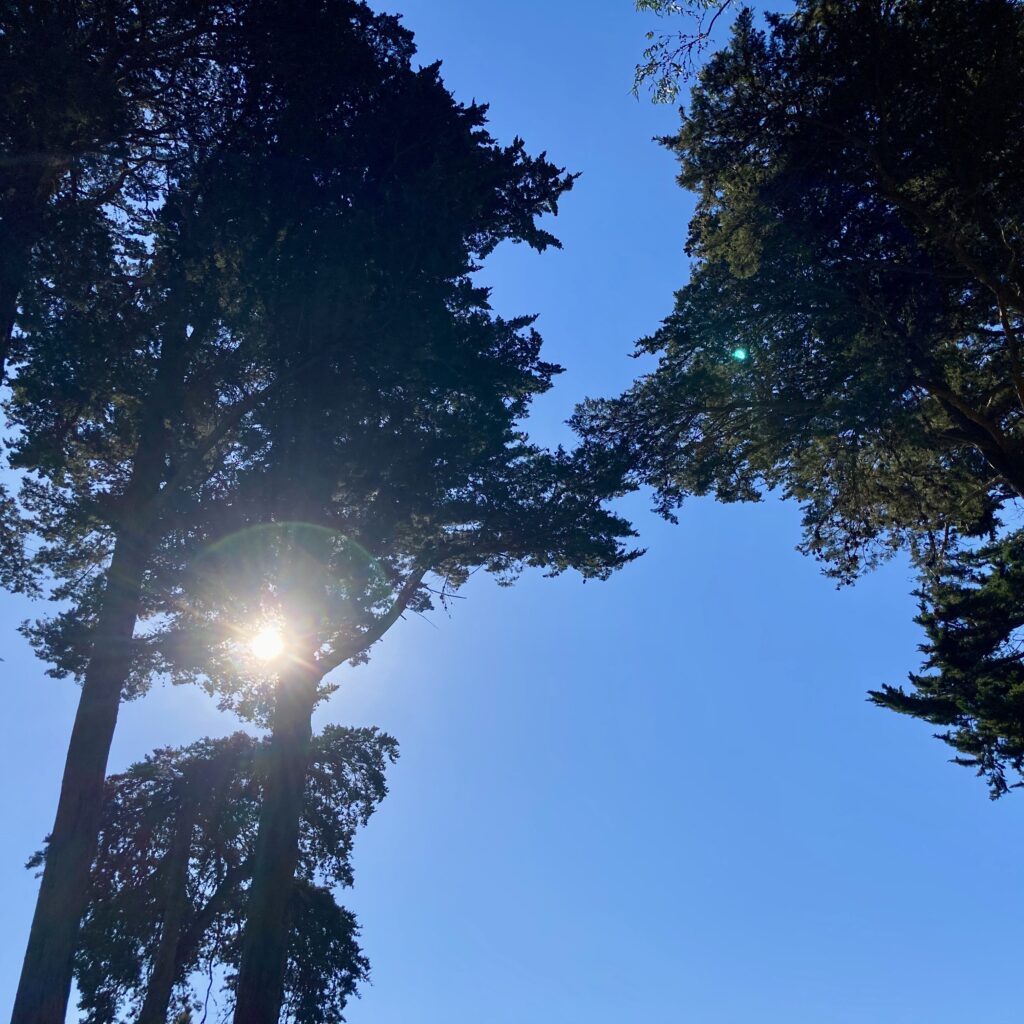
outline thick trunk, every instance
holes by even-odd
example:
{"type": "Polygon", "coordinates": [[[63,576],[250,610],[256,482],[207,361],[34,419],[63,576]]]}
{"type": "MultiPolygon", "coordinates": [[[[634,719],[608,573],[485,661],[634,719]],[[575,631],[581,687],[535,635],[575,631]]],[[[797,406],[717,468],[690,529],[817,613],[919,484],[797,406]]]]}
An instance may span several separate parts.
{"type": "Polygon", "coordinates": [[[141,428],[132,474],[124,496],[112,559],[106,574],[106,588],[94,628],[91,658],[86,670],[68,751],[54,826],[48,842],[44,870],[10,1024],[64,1024],[72,980],[73,958],[79,924],[87,903],[89,878],[100,826],[107,764],[122,693],[132,665],[132,638],[139,613],[143,577],[154,541],[154,524],[147,510],[159,491],[164,471],[167,442],[166,418],[172,414],[174,399],[180,392],[183,352],[181,344],[164,345],[148,415],[141,428]]]}
{"type": "Polygon", "coordinates": [[[87,903],[90,869],[94,857],[101,816],[108,755],[116,723],[123,685],[131,663],[131,640],[139,609],[140,589],[147,554],[140,543],[123,538],[117,543],[108,573],[107,588],[96,625],[94,652],[84,678],[82,692],[69,746],[55,822],[48,843],[43,875],[12,1017],[12,1024],[64,1024],[72,975],[72,962],[79,923],[87,903]]]}
{"type": "Polygon", "coordinates": [[[198,811],[196,795],[188,793],[187,786],[177,819],[173,840],[162,865],[164,876],[164,896],[160,938],[144,1001],[136,1024],[166,1024],[168,1007],[179,971],[179,947],[189,909],[187,894],[188,872],[194,827],[198,811]]]}
{"type": "Polygon", "coordinates": [[[277,1024],[282,1003],[288,941],[290,929],[289,910],[298,855],[299,834],[310,751],[311,720],[319,674],[301,664],[281,673],[270,746],[265,771],[264,793],[255,852],[237,987],[234,1024],[277,1024]]]}

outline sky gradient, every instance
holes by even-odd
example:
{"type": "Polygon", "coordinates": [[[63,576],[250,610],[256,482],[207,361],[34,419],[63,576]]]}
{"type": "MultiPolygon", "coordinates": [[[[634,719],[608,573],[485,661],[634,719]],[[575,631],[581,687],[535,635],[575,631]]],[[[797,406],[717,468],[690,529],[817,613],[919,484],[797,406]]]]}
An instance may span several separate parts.
{"type": "MultiPolygon", "coordinates": [[[[797,509],[777,502],[741,507],[694,501],[674,528],[654,517],[640,494],[625,502],[648,554],[604,584],[529,574],[512,590],[475,577],[450,613],[404,621],[377,647],[370,665],[341,674],[342,686],[315,721],[384,727],[402,744],[388,799],[356,842],[356,886],[344,899],[360,916],[374,982],[350,1008],[349,1024],[960,1024],[1019,1020],[1022,796],[991,803],[983,783],[955,765],[926,727],[869,706],[864,692],[918,666],[910,571],[897,562],[841,592],[793,549],[799,538],[797,509]]],[[[551,227],[566,247],[539,257],[525,249],[501,248],[482,274],[501,313],[537,312],[548,357],[568,366],[530,422],[536,438],[565,441],[563,422],[579,398],[620,391],[643,366],[628,357],[633,341],[655,327],[687,273],[682,244],[691,200],[675,186],[673,160],[651,138],[674,129],[676,113],[630,96],[631,73],[651,19],[634,13],[628,0],[523,0],[513,5],[407,0],[374,5],[404,12],[426,62],[443,58],[444,78],[459,98],[490,102],[492,131],[504,142],[516,136],[582,176],[551,227]]],[[[0,933],[0,1015],[9,1013],[37,884],[22,865],[50,827],[77,693],[74,683],[49,679],[15,631],[18,621],[44,611],[5,595],[0,598],[3,793],[0,870],[5,921],[0,933]]],[[[110,767],[117,771],[155,747],[230,733],[241,726],[196,690],[161,687],[123,710],[110,767]]]]}

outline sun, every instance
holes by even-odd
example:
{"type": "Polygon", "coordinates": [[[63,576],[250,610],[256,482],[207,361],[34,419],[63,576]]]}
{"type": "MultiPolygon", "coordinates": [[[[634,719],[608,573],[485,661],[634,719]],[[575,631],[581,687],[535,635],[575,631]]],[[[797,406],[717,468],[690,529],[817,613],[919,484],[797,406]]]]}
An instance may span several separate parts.
{"type": "Polygon", "coordinates": [[[280,627],[273,625],[264,625],[252,634],[248,642],[250,652],[257,660],[269,662],[275,660],[285,651],[285,637],[280,627]]]}

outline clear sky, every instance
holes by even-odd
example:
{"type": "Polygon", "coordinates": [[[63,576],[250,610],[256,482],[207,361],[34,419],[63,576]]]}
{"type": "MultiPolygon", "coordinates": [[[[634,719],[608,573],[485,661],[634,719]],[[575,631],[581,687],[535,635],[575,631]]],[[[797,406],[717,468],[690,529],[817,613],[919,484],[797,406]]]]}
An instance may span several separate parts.
{"type": "MultiPolygon", "coordinates": [[[[775,502],[745,508],[692,503],[676,528],[660,522],[640,495],[629,503],[648,554],[606,584],[527,576],[512,590],[475,578],[450,615],[406,621],[380,644],[370,665],[350,672],[317,721],[381,725],[401,740],[402,758],[391,774],[391,794],[356,843],[356,886],[345,899],[360,915],[374,982],[350,1008],[350,1024],[767,1024],[1010,1024],[1019,1020],[1024,796],[990,803],[981,780],[947,762],[948,751],[921,725],[868,706],[865,689],[901,679],[917,663],[910,571],[897,563],[840,592],[792,548],[799,538],[796,509],[775,502]]],[[[490,101],[493,131],[506,142],[517,134],[582,176],[553,227],[566,244],[562,253],[499,250],[485,274],[500,312],[539,312],[548,355],[570,368],[536,410],[536,436],[556,441],[576,399],[619,391],[640,367],[627,357],[633,340],[655,326],[687,272],[682,245],[690,201],[674,184],[674,162],[650,138],[673,129],[676,114],[630,97],[631,73],[650,19],[633,13],[629,0],[520,0],[515,5],[454,0],[387,0],[417,33],[423,62],[443,58],[446,81],[460,98],[490,101]]],[[[4,596],[0,600],[2,822],[0,834],[0,1016],[9,1012],[37,883],[21,866],[50,826],[77,688],[48,678],[15,631],[18,620],[42,612],[4,596]]],[[[122,712],[111,768],[118,770],[153,748],[239,727],[196,690],[160,688],[122,712]]]]}

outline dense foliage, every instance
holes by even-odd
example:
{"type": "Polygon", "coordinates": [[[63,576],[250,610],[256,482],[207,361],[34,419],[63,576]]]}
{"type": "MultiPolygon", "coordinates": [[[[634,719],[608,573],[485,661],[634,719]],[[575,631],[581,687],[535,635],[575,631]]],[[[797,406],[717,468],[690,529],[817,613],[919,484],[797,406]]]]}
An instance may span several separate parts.
{"type": "Polygon", "coordinates": [[[289,11],[267,32],[275,54],[261,68],[303,61],[303,74],[268,79],[264,128],[248,137],[262,157],[257,175],[239,174],[234,187],[240,211],[255,210],[277,228],[240,272],[258,299],[258,312],[236,335],[265,358],[276,387],[248,416],[224,478],[231,494],[189,508],[193,531],[170,533],[156,554],[159,620],[147,650],[174,677],[200,677],[242,713],[265,716],[272,730],[270,771],[275,781],[263,806],[238,977],[237,1021],[273,1021],[281,990],[287,908],[283,901],[296,855],[299,789],[314,706],[330,689],[326,674],[345,662],[359,661],[406,610],[426,611],[436,593],[446,597],[479,568],[508,581],[523,565],[603,577],[631,557],[622,544],[630,528],[602,505],[620,486],[613,476],[592,477],[576,456],[531,445],[520,424],[534,395],[546,390],[558,368],[542,360],[531,317],[508,320],[495,316],[472,274],[501,241],[525,243],[541,251],[556,241],[535,222],[554,210],[573,180],[544,157],[530,157],[519,140],[502,147],[485,132],[483,108],[455,103],[433,67],[413,71],[402,35],[384,40],[368,61],[349,60],[342,78],[333,62],[310,61],[315,45],[336,52],[346,41],[327,42],[339,28],[313,9],[306,20],[289,11]],[[287,656],[261,678],[236,657],[240,634],[257,621],[279,622],[287,639],[287,656]]]}
{"type": "Polygon", "coordinates": [[[960,554],[925,582],[920,590],[921,612],[917,620],[926,632],[924,672],[909,675],[911,691],[888,685],[870,695],[875,703],[941,727],[940,737],[957,751],[954,761],[973,768],[988,781],[993,799],[1024,785],[1024,555],[1024,533],[1016,531],[978,549],[960,554]]]}
{"type": "Polygon", "coordinates": [[[836,576],[847,580],[891,551],[905,546],[927,561],[962,536],[989,531],[999,508],[1024,490],[1024,468],[1015,434],[1021,411],[1018,340],[1023,307],[1019,259],[1022,191],[1019,178],[1022,12],[1014,3],[921,3],[806,3],[793,18],[772,17],[768,34],[757,30],[749,10],[740,15],[729,47],[709,60],[679,135],[666,141],[681,157],[681,183],[700,195],[687,246],[695,261],[691,280],[678,294],[675,312],[640,349],[661,354],[661,366],[619,401],[586,405],[576,419],[582,430],[630,459],[635,477],[656,486],[662,510],[669,513],[687,494],[713,493],[723,500],[754,500],[765,488],[778,487],[803,502],[807,549],[825,559],[836,576]]]}
{"type": "Polygon", "coordinates": [[[0,231],[5,242],[0,252],[0,379],[9,358],[22,359],[19,329],[25,289],[66,268],[74,251],[149,203],[158,202],[164,185],[193,143],[200,143],[221,127],[232,75],[213,41],[233,19],[237,5],[219,2],[92,0],[43,4],[14,0],[0,11],[0,196],[0,231]]]}
{"type": "Polygon", "coordinates": [[[628,560],[629,526],[604,506],[621,489],[614,473],[595,475],[579,455],[532,445],[521,426],[532,397],[547,389],[559,368],[543,360],[531,317],[497,318],[472,274],[501,242],[524,243],[539,251],[558,243],[537,221],[555,210],[574,178],[517,140],[502,146],[486,132],[484,107],[455,102],[433,67],[414,69],[412,36],[397,21],[350,0],[238,2],[203,35],[205,102],[180,123],[188,142],[161,163],[155,199],[97,208],[96,226],[52,273],[25,284],[20,301],[17,370],[6,412],[17,433],[13,459],[27,476],[19,515],[40,540],[33,563],[67,609],[27,630],[56,675],[75,675],[84,683],[15,1016],[16,1022],[62,1021],[77,922],[99,822],[106,762],[121,700],[144,692],[156,670],[206,683],[234,708],[273,726],[261,820],[247,914],[256,920],[242,944],[238,990],[240,1020],[277,1019],[311,708],[330,689],[321,682],[335,666],[358,661],[406,610],[424,610],[480,568],[507,582],[525,565],[601,578],[628,560]],[[238,655],[248,631],[273,618],[288,626],[289,656],[267,673],[238,655]],[[253,982],[247,943],[263,943],[267,974],[253,982]]]}
{"type": "Polygon", "coordinates": [[[678,134],[664,141],[680,158],[680,183],[699,197],[686,244],[694,266],[666,322],[638,351],[659,356],[659,365],[618,400],[586,403],[575,418],[578,429],[637,482],[654,486],[660,511],[670,517],[687,495],[712,494],[724,501],[756,500],[773,488],[801,503],[805,551],[823,560],[827,573],[846,582],[898,551],[908,552],[922,573],[925,601],[946,599],[930,587],[950,560],[997,535],[1024,491],[1024,366],[1021,347],[1024,296],[1024,6],[1014,0],[801,0],[794,14],[770,16],[763,31],[749,9],[738,14],[730,43],[703,67],[678,134]]]}
{"type": "MultiPolygon", "coordinates": [[[[207,740],[182,749],[160,750],[108,780],[100,841],[76,957],[76,978],[85,1021],[95,1024],[120,1020],[161,1021],[207,1004],[209,977],[218,978],[228,1003],[235,975],[261,797],[262,768],[266,744],[240,733],[223,740],[207,740]]],[[[285,988],[284,1019],[301,1024],[342,1021],[345,1003],[369,968],[357,945],[354,916],[336,904],[330,889],[352,882],[350,858],[353,838],[386,793],[384,770],[397,751],[393,739],[373,730],[329,727],[314,740],[307,775],[285,988]]]]}

